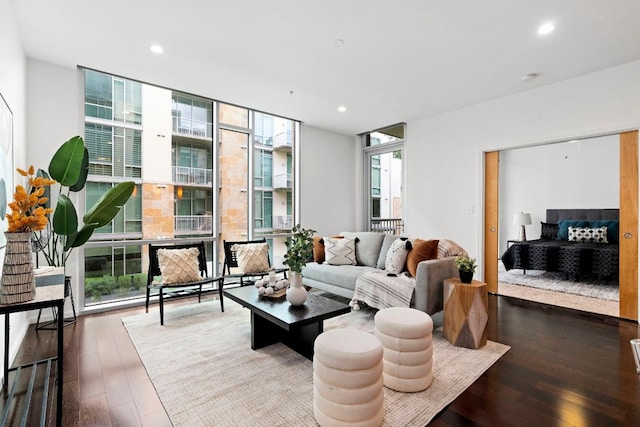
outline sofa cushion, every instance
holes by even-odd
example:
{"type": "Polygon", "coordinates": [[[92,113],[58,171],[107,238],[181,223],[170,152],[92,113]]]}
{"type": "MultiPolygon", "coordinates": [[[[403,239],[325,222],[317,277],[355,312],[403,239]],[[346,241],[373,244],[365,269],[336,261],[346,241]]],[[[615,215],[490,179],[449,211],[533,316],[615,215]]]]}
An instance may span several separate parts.
{"type": "Polygon", "coordinates": [[[432,259],[436,259],[438,255],[438,250],[439,240],[428,240],[416,239],[412,241],[412,248],[407,257],[407,270],[412,277],[416,277],[417,266],[421,261],[432,259]]]}
{"type": "Polygon", "coordinates": [[[325,263],[331,265],[356,265],[356,257],[355,240],[347,237],[340,238],[324,237],[325,259],[325,263]]]}
{"type": "Polygon", "coordinates": [[[438,259],[446,258],[448,257],[460,255],[468,255],[466,251],[459,245],[455,242],[451,240],[445,239],[440,239],[438,245],[438,259]]]}
{"type": "Polygon", "coordinates": [[[350,265],[343,265],[339,266],[313,263],[307,263],[302,273],[305,278],[352,290],[354,290],[358,276],[364,272],[375,270],[375,269],[371,267],[350,265]]]}
{"type": "Polygon", "coordinates": [[[341,232],[340,235],[350,238],[356,239],[356,259],[358,265],[364,265],[372,267],[376,267],[381,248],[385,234],[377,232],[341,232]]]}
{"type": "Polygon", "coordinates": [[[385,268],[386,256],[389,249],[392,243],[400,236],[393,234],[385,234],[376,266],[379,269],[384,270],[385,268]]]}
{"type": "Polygon", "coordinates": [[[387,253],[385,264],[385,270],[388,272],[397,274],[402,272],[405,267],[408,253],[412,246],[410,241],[406,238],[397,238],[390,247],[387,253]]]}

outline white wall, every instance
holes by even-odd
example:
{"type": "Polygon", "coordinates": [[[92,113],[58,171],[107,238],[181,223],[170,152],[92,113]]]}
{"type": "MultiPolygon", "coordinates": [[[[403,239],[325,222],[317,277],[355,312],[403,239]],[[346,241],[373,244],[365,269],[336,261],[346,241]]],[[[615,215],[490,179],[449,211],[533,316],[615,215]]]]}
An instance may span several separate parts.
{"type": "Polygon", "coordinates": [[[408,122],[406,144],[406,225],[409,233],[433,237],[444,236],[458,242],[482,263],[483,222],[482,209],[483,152],[488,151],[547,142],[567,140],[637,128],[640,124],[640,60],[626,65],[591,74],[438,116],[408,122]]]}
{"type": "Polygon", "coordinates": [[[333,234],[346,230],[355,230],[361,203],[356,194],[356,190],[360,175],[356,175],[358,170],[355,160],[354,138],[315,128],[304,124],[301,129],[301,139],[302,143],[300,164],[301,172],[301,223],[306,228],[311,228],[324,235],[333,234]]]}
{"type": "Polygon", "coordinates": [[[525,226],[528,240],[539,238],[541,229],[540,222],[546,221],[546,208],[619,208],[619,137],[617,134],[568,142],[549,144],[500,151],[499,238],[501,254],[506,248],[506,241],[517,239],[520,227],[512,223],[513,215],[518,212],[529,212],[532,217],[532,225],[525,226]]]}
{"type": "MultiPolygon", "coordinates": [[[[0,0],[0,91],[13,113],[14,166],[26,167],[26,116],[25,112],[26,98],[25,90],[26,86],[26,60],[17,29],[12,19],[13,13],[11,6],[7,0],[0,0]]],[[[13,360],[28,326],[26,313],[11,315],[9,362],[13,360]]],[[[0,342],[4,343],[4,315],[0,319],[0,342]]],[[[4,247],[0,251],[0,269],[4,258],[4,247]]],[[[13,188],[7,188],[7,197],[12,198],[13,188]]],[[[14,182],[18,182],[19,178],[14,172],[13,177],[14,182]]],[[[0,355],[0,363],[4,362],[4,351],[0,355]]]]}

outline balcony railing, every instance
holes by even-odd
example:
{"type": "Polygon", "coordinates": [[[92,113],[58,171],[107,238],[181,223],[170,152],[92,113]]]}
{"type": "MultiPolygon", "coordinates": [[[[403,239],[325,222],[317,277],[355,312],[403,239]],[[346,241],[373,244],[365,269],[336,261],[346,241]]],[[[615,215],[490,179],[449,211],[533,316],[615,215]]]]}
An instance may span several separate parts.
{"type": "Polygon", "coordinates": [[[285,131],[287,132],[283,132],[276,134],[273,143],[274,150],[275,149],[283,147],[291,147],[292,145],[292,132],[290,131],[285,131]]]}
{"type": "Polygon", "coordinates": [[[277,174],[279,175],[274,175],[273,180],[273,188],[277,189],[280,188],[285,188],[289,189],[292,188],[292,175],[290,174],[277,174]]]}
{"type": "Polygon", "coordinates": [[[293,227],[292,222],[292,216],[290,215],[277,215],[273,216],[273,227],[275,231],[282,231],[289,230],[293,227]]]}
{"type": "Polygon", "coordinates": [[[194,136],[204,138],[212,138],[212,125],[211,123],[195,120],[173,116],[173,132],[177,134],[183,135],[194,136]]]}
{"type": "Polygon", "coordinates": [[[176,234],[186,234],[211,233],[213,229],[213,215],[183,215],[181,216],[175,216],[175,230],[176,234]]]}
{"type": "Polygon", "coordinates": [[[382,232],[388,234],[401,234],[404,230],[403,219],[394,218],[371,218],[371,227],[370,231],[378,232],[382,232]]]}
{"type": "Polygon", "coordinates": [[[208,185],[212,184],[212,169],[196,168],[187,167],[173,166],[173,183],[185,184],[208,185]]]}

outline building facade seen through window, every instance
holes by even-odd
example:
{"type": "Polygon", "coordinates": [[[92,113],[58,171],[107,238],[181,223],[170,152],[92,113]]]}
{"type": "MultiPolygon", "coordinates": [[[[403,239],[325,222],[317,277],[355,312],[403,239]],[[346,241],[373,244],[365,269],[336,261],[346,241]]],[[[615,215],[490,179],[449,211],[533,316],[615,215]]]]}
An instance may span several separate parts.
{"type": "Polygon", "coordinates": [[[84,249],[84,306],[145,296],[148,242],[206,241],[210,274],[221,273],[223,260],[222,241],[264,238],[269,242],[272,265],[281,266],[286,248],[284,244],[290,233],[294,211],[293,152],[299,124],[295,121],[90,70],[84,70],[85,94],[85,141],[90,157],[89,175],[85,191],[86,206],[90,206],[110,187],[119,182],[133,180],[136,185],[133,195],[112,223],[97,230],[84,249]]]}

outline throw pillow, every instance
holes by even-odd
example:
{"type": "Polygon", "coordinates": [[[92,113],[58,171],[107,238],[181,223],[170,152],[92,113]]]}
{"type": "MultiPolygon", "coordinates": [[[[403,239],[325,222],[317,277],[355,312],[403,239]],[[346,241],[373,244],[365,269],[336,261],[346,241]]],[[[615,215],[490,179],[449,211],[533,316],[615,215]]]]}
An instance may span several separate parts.
{"type": "Polygon", "coordinates": [[[355,239],[348,238],[344,237],[342,238],[324,237],[325,263],[331,265],[356,265],[355,246],[355,239]]]}
{"type": "Polygon", "coordinates": [[[313,261],[320,263],[324,262],[325,259],[324,244],[323,238],[320,236],[314,236],[313,239],[313,261]]]}
{"type": "Polygon", "coordinates": [[[588,226],[592,228],[607,227],[607,237],[609,243],[619,243],[619,220],[597,220],[595,221],[590,221],[588,226]]]}
{"type": "Polygon", "coordinates": [[[574,227],[588,227],[589,224],[588,221],[582,220],[560,220],[558,223],[559,230],[558,233],[558,239],[563,240],[568,240],[568,230],[569,226],[574,227]]]}
{"type": "Polygon", "coordinates": [[[466,251],[459,245],[455,242],[451,240],[445,239],[440,239],[438,245],[438,259],[454,256],[463,255],[468,255],[466,251]]]}
{"type": "Polygon", "coordinates": [[[372,267],[376,267],[377,262],[385,234],[377,232],[342,232],[339,234],[345,237],[356,239],[356,257],[357,265],[363,265],[372,267]]]}
{"type": "Polygon", "coordinates": [[[159,249],[157,252],[159,266],[161,273],[161,284],[165,285],[172,284],[177,284],[193,282],[201,280],[198,257],[199,253],[198,248],[171,249],[159,249]]]}
{"type": "Polygon", "coordinates": [[[558,238],[558,234],[559,228],[557,223],[549,223],[541,222],[541,239],[556,239],[558,238]]]}
{"type": "MultiPolygon", "coordinates": [[[[318,263],[322,263],[325,261],[325,257],[324,240],[322,236],[313,236],[313,261],[318,263]]],[[[345,236],[332,236],[335,238],[342,238],[345,236]]]]}
{"type": "Polygon", "coordinates": [[[236,244],[231,247],[236,253],[236,257],[239,269],[246,274],[267,272],[270,268],[268,256],[268,251],[269,247],[267,243],[249,243],[245,244],[236,244]]]}
{"type": "Polygon", "coordinates": [[[416,277],[417,267],[419,263],[425,260],[436,259],[438,254],[438,240],[429,240],[415,239],[412,243],[412,247],[407,256],[407,270],[412,277],[416,277]]]}
{"type": "Polygon", "coordinates": [[[592,228],[582,227],[573,227],[569,226],[568,229],[568,241],[585,242],[608,243],[607,238],[607,227],[592,228]]]}
{"type": "Polygon", "coordinates": [[[393,242],[388,251],[385,263],[385,270],[390,273],[400,274],[403,271],[406,263],[408,253],[412,246],[410,241],[406,238],[398,238],[393,242]]]}

